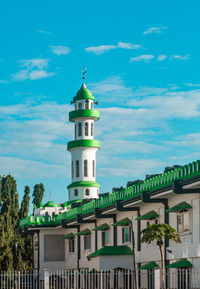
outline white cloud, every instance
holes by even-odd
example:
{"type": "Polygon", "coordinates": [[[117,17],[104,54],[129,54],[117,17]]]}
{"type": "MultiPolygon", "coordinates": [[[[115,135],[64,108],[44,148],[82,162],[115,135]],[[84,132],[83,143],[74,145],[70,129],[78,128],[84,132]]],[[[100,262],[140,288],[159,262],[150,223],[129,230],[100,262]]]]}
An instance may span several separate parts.
{"type": "Polygon", "coordinates": [[[89,52],[93,53],[97,55],[100,55],[107,51],[117,49],[119,48],[131,50],[135,49],[139,49],[143,47],[142,46],[138,44],[127,43],[123,42],[118,42],[118,44],[116,45],[104,45],[88,47],[85,49],[88,53],[89,52]]]}
{"type": "Polygon", "coordinates": [[[31,69],[35,67],[37,67],[39,69],[43,69],[48,67],[48,65],[49,59],[32,59],[28,60],[21,60],[19,61],[19,65],[28,68],[26,69],[31,69]]]}
{"type": "Polygon", "coordinates": [[[151,61],[151,60],[155,58],[155,56],[153,55],[140,55],[135,57],[134,57],[130,59],[130,62],[146,62],[146,63],[151,61]]]}
{"type": "Polygon", "coordinates": [[[51,31],[39,30],[38,31],[39,33],[44,34],[51,34],[51,31]]]}
{"type": "Polygon", "coordinates": [[[70,48],[66,46],[59,45],[57,46],[49,46],[52,53],[58,55],[65,55],[69,54],[71,50],[70,48]]]}
{"type": "Polygon", "coordinates": [[[9,82],[10,81],[4,80],[0,80],[0,83],[5,84],[9,82]]]}
{"type": "Polygon", "coordinates": [[[197,84],[191,83],[187,83],[184,85],[191,87],[200,87],[200,83],[195,83],[197,84]]]}
{"type": "Polygon", "coordinates": [[[188,60],[190,56],[191,55],[187,54],[183,56],[179,55],[172,55],[170,58],[170,60],[188,60]]]}
{"type": "Polygon", "coordinates": [[[157,58],[157,60],[161,62],[162,61],[166,59],[168,57],[165,55],[159,55],[157,58]]]}
{"type": "Polygon", "coordinates": [[[155,33],[153,34],[159,34],[163,32],[167,29],[167,26],[159,26],[157,27],[151,27],[147,29],[147,30],[143,32],[143,35],[151,34],[155,33]]]}
{"type": "Polygon", "coordinates": [[[45,78],[55,75],[55,73],[46,71],[46,70],[48,67],[48,65],[49,59],[31,59],[29,60],[20,60],[19,62],[19,66],[21,67],[25,67],[25,69],[22,69],[20,70],[16,73],[12,75],[11,76],[14,81],[23,81],[29,79],[29,80],[33,80],[45,78]]]}

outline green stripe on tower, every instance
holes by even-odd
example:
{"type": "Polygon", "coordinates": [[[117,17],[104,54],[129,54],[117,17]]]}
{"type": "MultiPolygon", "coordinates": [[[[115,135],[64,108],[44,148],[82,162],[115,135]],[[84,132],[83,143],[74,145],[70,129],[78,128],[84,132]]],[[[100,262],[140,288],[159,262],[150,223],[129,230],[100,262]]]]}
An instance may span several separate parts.
{"type": "Polygon", "coordinates": [[[94,181],[78,181],[80,182],[76,182],[72,183],[67,187],[68,189],[76,187],[100,187],[100,184],[94,181]]]}
{"type": "Polygon", "coordinates": [[[76,118],[83,118],[85,117],[90,118],[94,118],[95,120],[99,119],[100,115],[100,114],[98,110],[93,110],[87,109],[89,110],[76,110],[69,112],[69,121],[73,122],[76,118]]]}
{"type": "Polygon", "coordinates": [[[85,147],[89,147],[100,148],[100,142],[97,140],[74,140],[76,141],[72,141],[68,142],[67,146],[67,150],[73,149],[74,148],[85,147]]]}

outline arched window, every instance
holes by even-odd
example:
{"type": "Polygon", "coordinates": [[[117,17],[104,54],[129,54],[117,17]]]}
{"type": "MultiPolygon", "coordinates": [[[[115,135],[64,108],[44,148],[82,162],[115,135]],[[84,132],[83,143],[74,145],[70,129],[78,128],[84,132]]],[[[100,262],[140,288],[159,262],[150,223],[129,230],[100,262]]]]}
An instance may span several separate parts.
{"type": "Polygon", "coordinates": [[[94,125],[95,124],[91,123],[91,136],[93,136],[93,131],[94,125]]]}
{"type": "Polygon", "coordinates": [[[90,192],[89,194],[89,189],[86,189],[85,194],[87,196],[89,196],[90,192]]]}
{"type": "Polygon", "coordinates": [[[74,196],[78,196],[78,190],[76,188],[74,191],[74,196]]]}
{"type": "Polygon", "coordinates": [[[89,101],[90,100],[86,99],[85,104],[85,109],[89,109],[89,101]]]}
{"type": "Polygon", "coordinates": [[[91,109],[93,109],[93,102],[91,102],[91,109]]]}
{"type": "Polygon", "coordinates": [[[82,103],[80,101],[78,104],[78,110],[81,110],[82,108],[82,103]]]}
{"type": "Polygon", "coordinates": [[[72,168],[71,166],[72,172],[72,178],[74,178],[74,173],[73,160],[72,162],[72,168]]]}
{"type": "Polygon", "coordinates": [[[75,133],[74,131],[75,135],[75,140],[76,138],[76,136],[77,132],[76,134],[77,129],[77,125],[75,123],[75,133]]]}
{"type": "Polygon", "coordinates": [[[79,160],[76,160],[76,177],[79,177],[79,160]]]}
{"type": "Polygon", "coordinates": [[[84,177],[87,177],[88,175],[88,161],[86,160],[84,160],[84,177]]]}
{"type": "Polygon", "coordinates": [[[79,122],[78,125],[78,136],[81,136],[82,134],[82,123],[79,122]]]}
{"type": "Polygon", "coordinates": [[[85,136],[88,136],[88,122],[85,122],[85,136]]]}
{"type": "Polygon", "coordinates": [[[93,160],[92,163],[93,177],[95,177],[95,160],[93,160]]]}

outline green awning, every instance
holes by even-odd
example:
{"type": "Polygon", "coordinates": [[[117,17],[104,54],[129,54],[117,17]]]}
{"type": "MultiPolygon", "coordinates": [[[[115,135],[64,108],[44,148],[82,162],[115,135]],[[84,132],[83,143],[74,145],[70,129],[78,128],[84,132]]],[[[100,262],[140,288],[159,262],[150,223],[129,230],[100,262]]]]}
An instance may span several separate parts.
{"type": "Polygon", "coordinates": [[[73,233],[69,233],[69,234],[62,237],[62,239],[74,239],[75,235],[73,233]]]}
{"type": "Polygon", "coordinates": [[[151,270],[157,268],[159,268],[158,264],[153,261],[150,262],[145,264],[144,265],[137,268],[139,270],[151,270]]]}
{"type": "Polygon", "coordinates": [[[173,268],[189,268],[193,267],[192,263],[185,258],[183,258],[173,263],[166,266],[166,269],[173,268]]]}
{"type": "Polygon", "coordinates": [[[191,205],[184,201],[185,202],[182,202],[164,211],[165,213],[168,212],[177,212],[179,211],[191,209],[192,207],[191,205]]]}
{"type": "Polygon", "coordinates": [[[129,248],[131,247],[125,246],[106,246],[98,250],[87,256],[88,259],[93,258],[98,256],[102,256],[117,255],[132,255],[133,253],[133,251],[129,248]]]}
{"type": "Polygon", "coordinates": [[[159,214],[153,210],[151,211],[150,211],[143,215],[135,219],[136,220],[149,220],[154,219],[160,216],[159,215],[159,214]]]}
{"type": "Polygon", "coordinates": [[[114,226],[127,226],[133,222],[128,218],[125,218],[111,225],[114,226]]]}
{"type": "Polygon", "coordinates": [[[105,223],[91,230],[94,231],[103,231],[111,229],[110,228],[110,226],[106,223],[105,223]]]}
{"type": "Polygon", "coordinates": [[[92,232],[88,229],[86,229],[80,232],[75,234],[76,235],[90,235],[91,233],[92,232]]]}

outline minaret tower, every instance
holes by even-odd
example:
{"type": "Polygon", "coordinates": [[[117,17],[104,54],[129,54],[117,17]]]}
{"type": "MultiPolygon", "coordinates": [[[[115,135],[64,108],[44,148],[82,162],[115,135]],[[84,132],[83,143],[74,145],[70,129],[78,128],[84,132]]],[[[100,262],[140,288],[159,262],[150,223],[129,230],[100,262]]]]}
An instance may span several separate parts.
{"type": "Polygon", "coordinates": [[[69,142],[67,147],[71,154],[71,165],[72,183],[68,187],[69,194],[67,199],[70,201],[84,199],[99,198],[99,189],[100,185],[96,181],[96,153],[100,146],[100,142],[94,139],[94,124],[99,118],[99,111],[94,109],[94,100],[95,98],[90,91],[86,87],[85,82],[85,78],[86,68],[83,71],[83,83],[81,87],[78,91],[72,102],[75,104],[75,109],[69,113],[69,121],[74,123],[74,140],[69,142]]]}

